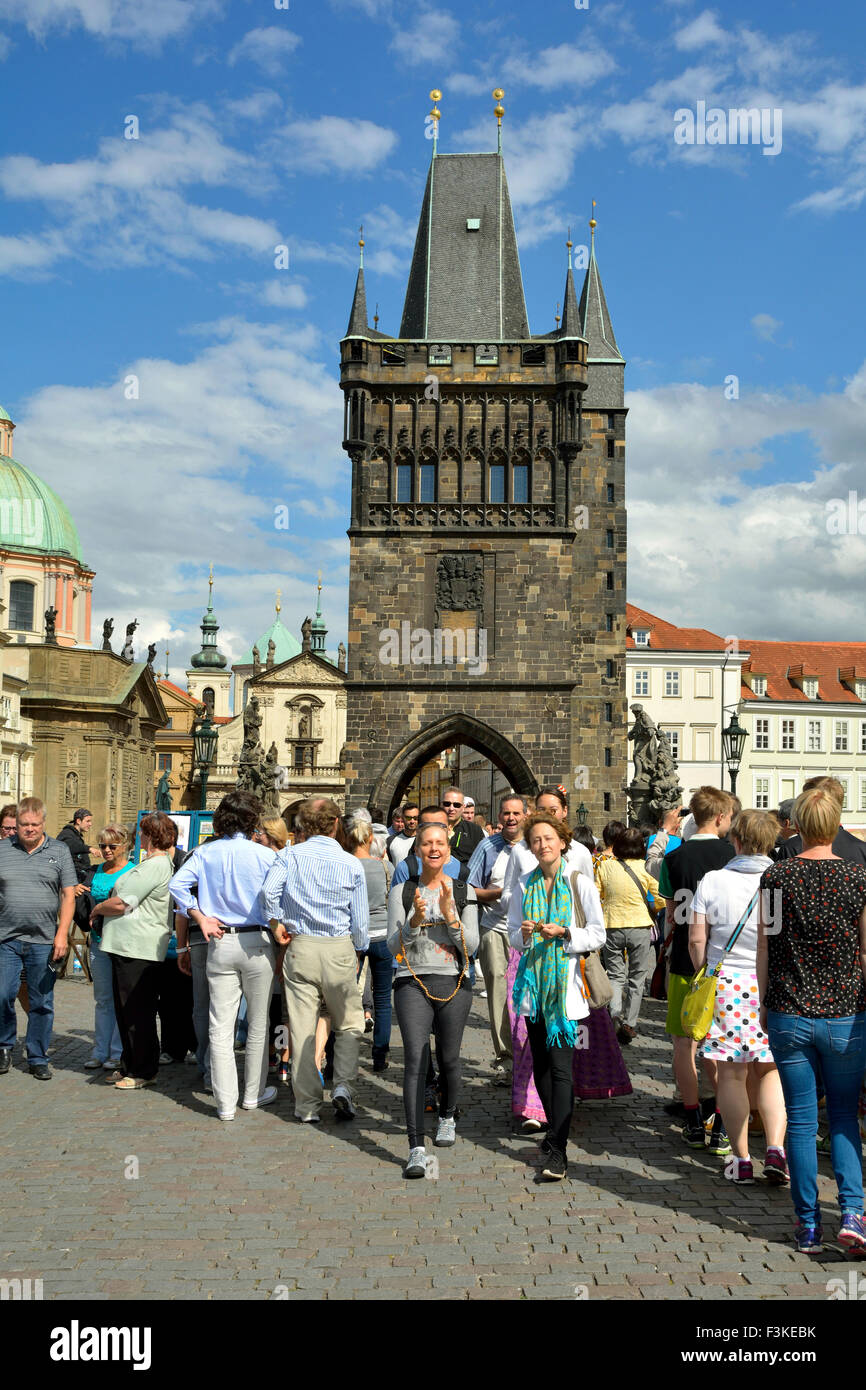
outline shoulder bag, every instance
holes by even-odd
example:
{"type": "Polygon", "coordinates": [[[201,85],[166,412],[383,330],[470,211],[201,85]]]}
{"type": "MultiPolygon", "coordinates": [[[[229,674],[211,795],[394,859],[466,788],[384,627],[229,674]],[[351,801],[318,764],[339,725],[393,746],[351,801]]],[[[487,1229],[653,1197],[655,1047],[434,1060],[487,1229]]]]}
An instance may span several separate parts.
{"type": "Polygon", "coordinates": [[[704,965],[693,977],[688,993],[683,1001],[681,1011],[681,1024],[686,1035],[696,1041],[701,1041],[706,1037],[713,1019],[718,975],[727,954],[731,950],[742,931],[760,893],[759,886],[730,937],[716,966],[709,970],[704,965]]]}
{"type": "MultiPolygon", "coordinates": [[[[605,1008],[613,999],[613,992],[608,975],[602,963],[600,953],[596,950],[583,954],[580,960],[580,969],[584,984],[587,1000],[591,1009],[605,1008]]],[[[579,928],[586,928],[586,920],[577,884],[580,874],[578,869],[571,873],[569,880],[574,907],[575,922],[579,928]]]]}

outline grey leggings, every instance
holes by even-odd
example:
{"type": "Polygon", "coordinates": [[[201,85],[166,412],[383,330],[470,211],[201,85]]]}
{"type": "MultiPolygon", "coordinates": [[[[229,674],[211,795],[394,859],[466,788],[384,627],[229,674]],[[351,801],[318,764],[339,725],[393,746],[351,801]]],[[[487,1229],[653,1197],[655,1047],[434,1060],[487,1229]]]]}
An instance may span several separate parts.
{"type": "MultiPolygon", "coordinates": [[[[471,1008],[472,992],[466,979],[453,999],[447,1002],[429,998],[413,979],[397,980],[394,989],[394,1007],[402,1038],[404,1053],[404,1076],[403,1095],[410,1148],[424,1143],[425,1088],[430,1048],[430,1032],[435,1033],[442,1089],[440,1116],[452,1117],[457,1104],[461,1073],[459,1052],[465,1025],[471,1008]]],[[[451,993],[457,978],[438,975],[420,978],[431,992],[451,993]]]]}

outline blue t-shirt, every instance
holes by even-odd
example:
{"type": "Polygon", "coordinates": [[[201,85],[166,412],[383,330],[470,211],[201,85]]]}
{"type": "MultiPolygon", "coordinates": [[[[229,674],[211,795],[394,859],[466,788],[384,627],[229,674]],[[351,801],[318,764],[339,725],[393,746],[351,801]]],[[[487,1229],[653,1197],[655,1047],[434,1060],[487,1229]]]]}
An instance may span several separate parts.
{"type": "MultiPolygon", "coordinates": [[[[89,891],[94,902],[103,902],[114,895],[114,886],[118,879],[133,867],[131,861],[120,869],[111,872],[107,872],[101,868],[96,871],[92,880],[89,891]]],[[[101,941],[101,927],[105,919],[100,916],[96,919],[100,925],[91,929],[91,937],[97,941],[101,941]]]]}
{"type": "MultiPolygon", "coordinates": [[[[665,855],[669,854],[683,843],[681,837],[671,834],[669,836],[667,845],[665,849],[665,855]]],[[[652,845],[657,836],[657,832],[649,837],[647,847],[648,848],[652,845]]]]}

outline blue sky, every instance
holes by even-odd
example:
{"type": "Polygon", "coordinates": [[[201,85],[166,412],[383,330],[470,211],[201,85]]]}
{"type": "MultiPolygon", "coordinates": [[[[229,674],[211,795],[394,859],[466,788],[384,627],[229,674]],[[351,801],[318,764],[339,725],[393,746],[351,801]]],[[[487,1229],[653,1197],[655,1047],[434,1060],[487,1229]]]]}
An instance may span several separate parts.
{"type": "Polygon", "coordinates": [[[359,223],[365,226],[368,301],[396,332],[431,144],[424,136],[431,86],[442,88],[442,150],[495,148],[492,87],[505,87],[504,141],[532,331],[548,331],[564,283],[566,226],[581,245],[595,197],[598,257],[620,347],[628,362],[629,598],[671,620],[763,637],[858,640],[864,538],[827,536],[826,501],[865,487],[866,385],[862,257],[866,159],[863,9],[846,0],[819,10],[801,3],[708,8],[698,3],[547,0],[540,6],[468,0],[456,7],[375,0],[195,0],[0,0],[0,267],[5,345],[0,400],[17,422],[16,455],[60,490],[77,519],[86,559],[96,570],[95,615],[141,619],[140,639],[169,645],[176,679],[196,646],[208,562],[216,564],[215,603],[226,651],[235,658],[269,624],[277,585],[293,631],[314,603],[316,569],[322,566],[332,646],[346,634],[348,494],[336,360],[354,285],[359,223]],[[677,145],[675,112],[707,107],[782,110],[780,152],[767,156],[760,145],[677,145]],[[276,505],[289,505],[290,531],[273,529],[276,505]],[[274,246],[289,246],[289,270],[274,269],[274,246]],[[138,139],[123,138],[129,115],[138,118],[138,139]],[[124,382],[137,376],[138,399],[126,399],[124,382]],[[738,378],[737,398],[725,399],[726,377],[738,378]]]}

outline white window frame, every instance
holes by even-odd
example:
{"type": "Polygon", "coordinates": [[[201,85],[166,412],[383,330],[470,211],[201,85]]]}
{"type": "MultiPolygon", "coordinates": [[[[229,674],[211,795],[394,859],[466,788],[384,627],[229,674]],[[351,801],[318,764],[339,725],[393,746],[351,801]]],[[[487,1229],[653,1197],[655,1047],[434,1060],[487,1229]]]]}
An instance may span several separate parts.
{"type": "Polygon", "coordinates": [[[754,740],[753,746],[756,751],[770,751],[771,745],[771,726],[769,716],[755,717],[754,740]],[[765,730],[759,731],[758,726],[760,724],[767,725],[765,730]],[[767,741],[760,744],[759,739],[764,739],[767,741]]]}
{"type": "MultiPolygon", "coordinates": [[[[819,719],[808,719],[806,727],[806,751],[811,752],[823,752],[823,725],[824,721],[819,719]],[[817,743],[812,742],[817,736],[817,743]]],[[[866,722],[863,727],[866,731],[866,722]]]]}
{"type": "Polygon", "coordinates": [[[678,728],[665,728],[661,731],[667,740],[670,753],[675,762],[679,763],[680,759],[681,737],[681,730],[678,728]]]}
{"type": "Polygon", "coordinates": [[[713,673],[712,668],[697,668],[694,673],[694,695],[695,699],[713,699],[713,673]],[[698,676],[709,676],[709,692],[705,695],[698,694],[698,676]]]}
{"type": "Polygon", "coordinates": [[[860,727],[860,753],[866,753],[866,721],[862,721],[860,727]]]}
{"type": "Polygon", "coordinates": [[[842,809],[843,813],[850,813],[851,809],[850,796],[850,778],[844,775],[840,776],[834,773],[843,788],[843,802],[842,809]]]}
{"type": "Polygon", "coordinates": [[[803,683],[803,692],[810,701],[818,698],[819,688],[819,680],[815,677],[804,678],[803,683]]]}
{"type": "Polygon", "coordinates": [[[862,812],[866,812],[866,777],[861,776],[859,780],[859,810],[862,812]]]}
{"type": "Polygon", "coordinates": [[[649,647],[649,630],[645,629],[635,629],[633,635],[636,647],[649,647]]]}
{"type": "Polygon", "coordinates": [[[752,691],[754,695],[764,697],[767,692],[767,676],[754,676],[752,682],[752,691]]]}
{"type": "Polygon", "coordinates": [[[765,777],[754,776],[754,804],[756,809],[769,809],[770,801],[770,780],[769,776],[765,777]],[[759,790],[762,786],[765,790],[759,790]]]}
{"type": "Polygon", "coordinates": [[[850,734],[849,721],[841,719],[834,719],[832,739],[833,746],[831,751],[837,753],[848,753],[850,750],[850,734]],[[841,728],[845,733],[840,736],[844,738],[844,746],[838,746],[841,728]]]}
{"type": "Polygon", "coordinates": [[[797,752],[797,720],[789,716],[780,717],[779,740],[779,752],[797,752]],[[790,731],[786,734],[785,725],[791,725],[790,731]],[[785,739],[789,737],[791,741],[790,746],[786,745],[785,739]]]}
{"type": "Polygon", "coordinates": [[[681,698],[681,673],[679,669],[670,669],[664,671],[664,698],[681,698]],[[676,689],[668,689],[675,684],[676,689]]]}
{"type": "Polygon", "coordinates": [[[650,698],[650,672],[648,668],[634,669],[633,678],[633,693],[635,697],[650,698]]]}

